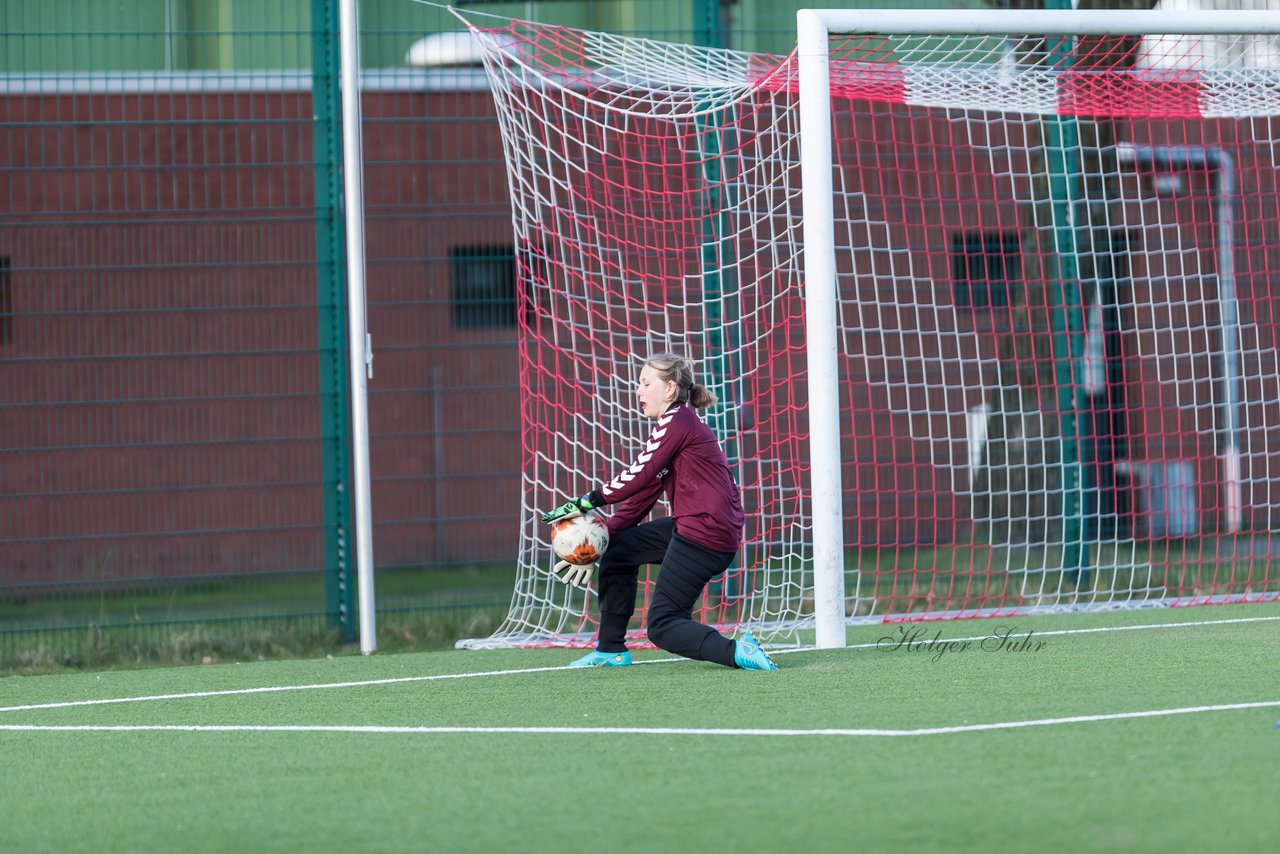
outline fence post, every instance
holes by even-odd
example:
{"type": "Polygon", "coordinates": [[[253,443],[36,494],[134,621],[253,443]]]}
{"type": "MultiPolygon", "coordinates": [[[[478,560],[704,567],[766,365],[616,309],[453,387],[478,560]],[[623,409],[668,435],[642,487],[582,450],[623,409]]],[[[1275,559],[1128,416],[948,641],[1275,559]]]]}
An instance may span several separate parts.
{"type": "MultiPolygon", "coordinates": [[[[1079,135],[1074,116],[1050,116],[1046,122],[1047,138],[1045,142],[1056,262],[1049,301],[1059,416],[1062,532],[1062,569],[1065,577],[1075,584],[1078,592],[1086,593],[1090,583],[1084,516],[1084,482],[1079,425],[1079,400],[1076,369],[1079,363],[1082,340],[1081,293],[1074,217],[1076,200],[1075,184],[1080,168],[1078,157],[1079,135]]],[[[1064,35],[1050,41],[1049,62],[1054,75],[1060,75],[1073,64],[1074,39],[1064,35]]],[[[1068,0],[1048,0],[1046,8],[1069,8],[1068,0]]]]}
{"type": "Polygon", "coordinates": [[[693,44],[716,48],[728,48],[730,39],[728,9],[720,0],[695,0],[693,14],[694,33],[693,44]]]}
{"type": "Polygon", "coordinates": [[[355,587],[352,576],[351,475],[351,404],[348,377],[346,259],[342,200],[339,23],[337,0],[312,0],[312,93],[318,328],[322,454],[322,483],[324,511],[326,615],[330,625],[339,629],[347,642],[356,640],[355,587]]]}

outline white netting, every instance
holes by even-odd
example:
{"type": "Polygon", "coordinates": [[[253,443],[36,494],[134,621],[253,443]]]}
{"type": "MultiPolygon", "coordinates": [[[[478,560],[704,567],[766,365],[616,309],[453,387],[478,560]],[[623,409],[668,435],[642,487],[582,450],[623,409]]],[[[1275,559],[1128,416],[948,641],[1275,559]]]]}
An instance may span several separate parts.
{"type": "MultiPolygon", "coordinates": [[[[1269,281],[1280,263],[1274,129],[1280,109],[1274,58],[1251,41],[1247,66],[1196,53],[1188,42],[1082,37],[1065,50],[1050,39],[834,39],[831,56],[849,613],[858,616],[918,612],[947,615],[1091,602],[1122,604],[1272,594],[1278,583],[1268,567],[1277,512],[1275,308],[1269,281]]],[[[517,22],[481,31],[508,157],[522,296],[521,359],[525,461],[520,569],[510,615],[490,644],[586,644],[595,631],[591,602],[550,578],[552,557],[536,513],[604,481],[629,463],[648,430],[634,406],[633,378],[645,353],[672,348],[691,352],[722,403],[709,413],[743,487],[749,529],[740,561],[702,602],[701,619],[728,627],[748,623],[793,640],[812,612],[797,92],[794,57],[755,56],[517,22]]]]}

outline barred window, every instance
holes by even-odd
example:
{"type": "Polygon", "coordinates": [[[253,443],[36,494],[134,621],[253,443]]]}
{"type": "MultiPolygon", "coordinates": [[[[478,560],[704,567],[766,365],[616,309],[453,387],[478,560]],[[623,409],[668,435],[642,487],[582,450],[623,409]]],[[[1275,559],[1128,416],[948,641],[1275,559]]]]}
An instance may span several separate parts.
{"type": "Polygon", "coordinates": [[[452,288],[451,295],[453,324],[455,328],[468,329],[515,326],[517,319],[517,299],[515,254],[512,245],[454,247],[451,251],[452,288]]]}
{"type": "Polygon", "coordinates": [[[1019,233],[1015,231],[966,231],[951,234],[950,255],[954,306],[958,308],[980,309],[1006,307],[1010,304],[1010,293],[1021,284],[1022,271],[1019,233]]]}

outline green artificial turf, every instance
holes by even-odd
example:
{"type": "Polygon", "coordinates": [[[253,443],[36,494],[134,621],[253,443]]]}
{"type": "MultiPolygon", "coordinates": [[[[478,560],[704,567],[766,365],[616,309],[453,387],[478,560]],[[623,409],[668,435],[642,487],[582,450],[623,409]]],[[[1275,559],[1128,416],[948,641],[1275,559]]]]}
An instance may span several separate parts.
{"type": "MultiPolygon", "coordinates": [[[[617,669],[557,670],[576,654],[565,650],[439,652],[0,679],[0,726],[283,726],[576,728],[582,732],[0,731],[1,851],[668,851],[1273,851],[1280,842],[1280,729],[1280,610],[1271,604],[850,627],[850,649],[783,653],[776,673],[740,672],[701,663],[669,660],[617,669]],[[812,734],[821,729],[902,731],[1257,702],[1277,704],[1260,708],[927,734],[812,734]],[[31,709],[14,706],[279,687],[292,689],[31,709]],[[602,727],[687,729],[675,733],[590,731],[602,727]],[[917,627],[923,631],[908,645],[897,642],[917,627]],[[987,641],[1007,629],[1012,642],[987,641]]],[[[652,650],[636,654],[637,662],[670,658],[652,650]]]]}

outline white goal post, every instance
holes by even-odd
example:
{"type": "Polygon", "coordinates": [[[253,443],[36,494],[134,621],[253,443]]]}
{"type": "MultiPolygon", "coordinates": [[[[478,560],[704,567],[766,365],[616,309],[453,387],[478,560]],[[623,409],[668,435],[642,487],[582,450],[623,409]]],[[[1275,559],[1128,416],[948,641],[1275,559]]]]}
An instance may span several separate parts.
{"type": "MultiPolygon", "coordinates": [[[[836,253],[832,176],[832,104],[829,66],[832,35],[957,36],[1028,36],[1279,35],[1280,14],[1255,11],[987,10],[934,10],[804,9],[797,12],[797,31],[804,251],[803,268],[806,283],[814,556],[815,616],[818,647],[844,646],[846,615],[844,572],[845,558],[840,409],[836,253]]],[[[1225,463],[1238,471],[1238,451],[1225,463]]]]}

